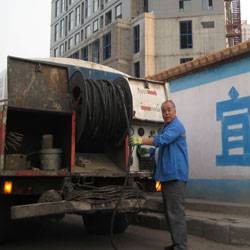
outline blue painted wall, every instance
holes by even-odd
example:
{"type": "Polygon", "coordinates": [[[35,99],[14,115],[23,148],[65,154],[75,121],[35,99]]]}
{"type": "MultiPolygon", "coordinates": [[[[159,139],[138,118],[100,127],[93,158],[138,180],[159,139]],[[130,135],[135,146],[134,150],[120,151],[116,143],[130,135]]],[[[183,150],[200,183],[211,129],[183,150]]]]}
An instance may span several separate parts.
{"type": "Polygon", "coordinates": [[[188,183],[187,198],[196,198],[219,201],[246,203],[250,203],[250,95],[250,54],[249,56],[209,68],[196,73],[192,73],[174,80],[170,81],[170,91],[173,99],[177,105],[177,114],[183,122],[187,130],[188,141],[190,154],[190,178],[188,183]],[[233,156],[228,151],[238,147],[242,147],[242,155],[235,152],[233,156]],[[243,124],[241,129],[228,129],[229,125],[239,124],[243,124]],[[245,113],[235,114],[224,114],[232,112],[245,109],[245,113]],[[243,136],[237,141],[229,141],[229,137],[236,137],[243,136]],[[199,154],[203,154],[202,158],[199,154]]]}
{"type": "Polygon", "coordinates": [[[250,57],[247,57],[242,59],[233,61],[232,62],[223,64],[216,67],[211,67],[210,69],[206,69],[200,72],[195,73],[187,75],[183,77],[170,81],[170,92],[173,93],[182,90],[210,83],[211,82],[217,81],[226,78],[250,72],[250,57]]]}

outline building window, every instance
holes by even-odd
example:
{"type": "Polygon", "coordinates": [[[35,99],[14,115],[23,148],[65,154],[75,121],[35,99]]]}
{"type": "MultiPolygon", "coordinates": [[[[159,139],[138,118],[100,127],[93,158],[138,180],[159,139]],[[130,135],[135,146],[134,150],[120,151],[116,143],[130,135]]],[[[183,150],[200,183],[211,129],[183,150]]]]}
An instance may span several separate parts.
{"type": "Polygon", "coordinates": [[[80,14],[80,6],[78,6],[75,10],[75,26],[78,26],[80,23],[80,19],[81,21],[80,17],[81,19],[80,14]]]}
{"type": "Polygon", "coordinates": [[[93,0],[93,13],[97,12],[98,8],[99,8],[99,0],[93,0]]]}
{"type": "Polygon", "coordinates": [[[193,58],[191,57],[189,58],[180,58],[180,64],[182,64],[193,60],[193,58]]]}
{"type": "Polygon", "coordinates": [[[179,10],[183,11],[186,10],[191,10],[191,0],[179,0],[179,10]]]}
{"type": "Polygon", "coordinates": [[[65,0],[65,9],[67,12],[68,8],[68,0],[65,0]]]}
{"type": "Polygon", "coordinates": [[[184,10],[184,0],[179,0],[179,8],[180,10],[184,10]]]}
{"type": "Polygon", "coordinates": [[[81,24],[84,24],[84,2],[82,2],[81,9],[81,24]]]}
{"type": "Polygon", "coordinates": [[[108,33],[103,36],[103,60],[105,60],[111,57],[111,32],[108,33]]]}
{"type": "Polygon", "coordinates": [[[59,24],[56,24],[54,30],[54,41],[57,41],[59,37],[59,24]]]}
{"type": "Polygon", "coordinates": [[[69,13],[68,23],[69,21],[68,25],[68,29],[69,31],[72,30],[73,26],[74,16],[73,15],[73,11],[69,13]]]}
{"type": "Polygon", "coordinates": [[[68,50],[70,50],[73,46],[73,38],[71,37],[68,41],[68,50]]]}
{"type": "Polygon", "coordinates": [[[144,0],[144,12],[148,12],[148,0],[144,0]]]}
{"type": "Polygon", "coordinates": [[[133,28],[133,33],[134,49],[134,53],[135,53],[139,52],[140,48],[140,27],[141,26],[137,25],[133,28]]]}
{"type": "Polygon", "coordinates": [[[61,39],[64,35],[64,28],[65,30],[64,24],[64,20],[63,18],[60,22],[60,37],[61,39]]]}
{"type": "Polygon", "coordinates": [[[120,4],[116,6],[115,9],[115,18],[122,18],[122,5],[120,4]]]}
{"type": "Polygon", "coordinates": [[[85,40],[84,39],[84,30],[82,28],[81,33],[81,41],[85,40]]]}
{"type": "Polygon", "coordinates": [[[111,23],[112,21],[112,10],[108,11],[105,15],[105,25],[107,25],[111,23]]]}
{"type": "Polygon", "coordinates": [[[215,25],[214,21],[209,21],[205,22],[201,22],[202,27],[205,28],[214,28],[215,26],[215,25]]]}
{"type": "Polygon", "coordinates": [[[80,42],[80,33],[77,33],[75,36],[75,45],[79,44],[80,42]]]}
{"type": "Polygon", "coordinates": [[[214,9],[213,8],[213,0],[202,0],[202,8],[205,10],[209,9],[210,10],[214,9]]]}
{"type": "Polygon", "coordinates": [[[100,0],[101,2],[100,7],[102,11],[104,8],[104,0],[100,0]]]}
{"type": "Polygon", "coordinates": [[[69,5],[73,4],[72,3],[72,0],[68,0],[69,5]]]}
{"type": "Polygon", "coordinates": [[[60,9],[61,13],[63,13],[65,9],[65,0],[61,0],[60,9]]]}
{"type": "Polygon", "coordinates": [[[92,43],[92,61],[96,63],[99,63],[99,58],[100,60],[99,56],[100,42],[98,38],[97,40],[92,43]]]}
{"type": "Polygon", "coordinates": [[[193,47],[192,34],[192,21],[181,21],[180,24],[180,48],[183,49],[191,48],[193,47]]]}
{"type": "Polygon", "coordinates": [[[85,3],[85,18],[88,18],[91,14],[91,5],[90,0],[86,0],[85,3]]]}
{"type": "Polygon", "coordinates": [[[57,57],[59,52],[58,48],[55,48],[54,51],[54,57],[57,57]]]}
{"type": "Polygon", "coordinates": [[[100,18],[100,28],[104,27],[103,26],[103,18],[104,20],[103,14],[100,18]]]}
{"type": "Polygon", "coordinates": [[[208,5],[209,9],[213,9],[213,0],[208,0],[208,5]]]}
{"type": "Polygon", "coordinates": [[[91,27],[89,24],[86,28],[85,26],[85,38],[86,40],[89,36],[90,38],[91,32],[91,27]]]}
{"type": "Polygon", "coordinates": [[[71,58],[78,59],[79,59],[79,51],[76,52],[71,55],[71,58]]]}
{"type": "Polygon", "coordinates": [[[60,47],[60,56],[63,56],[64,52],[64,44],[61,44],[60,47]]]}
{"type": "Polygon", "coordinates": [[[88,46],[85,46],[82,50],[82,60],[88,61],[88,46]]]}
{"type": "Polygon", "coordinates": [[[93,23],[93,33],[97,31],[98,31],[99,27],[99,19],[96,19],[93,23]]]}
{"type": "Polygon", "coordinates": [[[67,50],[67,46],[68,44],[66,40],[65,42],[64,49],[65,53],[67,50]]]}
{"type": "Polygon", "coordinates": [[[68,22],[68,16],[66,16],[65,19],[65,36],[67,36],[68,22]]]}
{"type": "Polygon", "coordinates": [[[139,62],[135,62],[134,65],[134,76],[139,78],[140,76],[140,62],[138,61],[139,62]]]}
{"type": "Polygon", "coordinates": [[[58,17],[60,10],[60,1],[58,0],[55,2],[55,17],[58,17]]]}

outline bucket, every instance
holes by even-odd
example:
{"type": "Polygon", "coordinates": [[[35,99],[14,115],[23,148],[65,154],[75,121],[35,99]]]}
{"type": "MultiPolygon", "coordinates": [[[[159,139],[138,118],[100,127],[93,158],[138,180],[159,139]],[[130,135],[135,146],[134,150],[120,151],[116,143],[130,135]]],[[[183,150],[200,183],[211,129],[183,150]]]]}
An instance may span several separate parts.
{"type": "Polygon", "coordinates": [[[62,158],[62,150],[59,148],[52,148],[48,149],[44,149],[40,150],[40,157],[41,165],[41,169],[46,170],[57,170],[61,168],[62,158]]]}

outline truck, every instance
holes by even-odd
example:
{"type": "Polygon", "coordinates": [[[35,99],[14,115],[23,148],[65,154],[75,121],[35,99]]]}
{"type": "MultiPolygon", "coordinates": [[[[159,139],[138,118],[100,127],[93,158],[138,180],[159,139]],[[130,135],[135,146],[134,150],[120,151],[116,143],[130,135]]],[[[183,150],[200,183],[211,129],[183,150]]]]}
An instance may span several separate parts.
{"type": "Polygon", "coordinates": [[[154,165],[154,160],[147,152],[147,146],[131,148],[128,141],[129,135],[153,136],[162,125],[161,109],[160,104],[168,98],[168,89],[166,83],[157,81],[135,78],[109,67],[81,60],[65,58],[31,59],[13,57],[9,56],[7,62],[7,70],[1,73],[0,80],[0,200],[0,243],[5,240],[10,231],[12,221],[33,218],[59,218],[68,213],[81,215],[86,229],[89,233],[121,233],[125,231],[129,223],[129,217],[143,208],[145,201],[142,191],[153,189],[152,173],[154,165]]]}

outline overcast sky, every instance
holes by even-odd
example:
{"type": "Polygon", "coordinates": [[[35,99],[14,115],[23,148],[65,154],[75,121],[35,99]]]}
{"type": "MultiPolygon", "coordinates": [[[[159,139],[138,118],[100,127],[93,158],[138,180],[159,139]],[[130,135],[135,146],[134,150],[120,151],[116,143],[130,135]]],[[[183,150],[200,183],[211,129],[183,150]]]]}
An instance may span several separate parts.
{"type": "Polygon", "coordinates": [[[8,55],[24,57],[49,57],[50,37],[50,27],[51,5],[51,0],[0,0],[0,71],[6,67],[6,60],[8,55]]]}
{"type": "MultiPolygon", "coordinates": [[[[51,5],[51,0],[0,0],[0,73],[6,66],[6,60],[8,55],[23,57],[49,57],[50,37],[50,27],[51,5]]],[[[250,24],[250,0],[241,0],[242,12],[242,19],[245,20],[247,19],[250,24]]]]}

